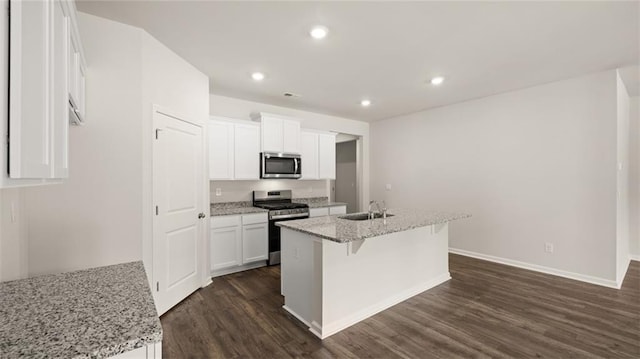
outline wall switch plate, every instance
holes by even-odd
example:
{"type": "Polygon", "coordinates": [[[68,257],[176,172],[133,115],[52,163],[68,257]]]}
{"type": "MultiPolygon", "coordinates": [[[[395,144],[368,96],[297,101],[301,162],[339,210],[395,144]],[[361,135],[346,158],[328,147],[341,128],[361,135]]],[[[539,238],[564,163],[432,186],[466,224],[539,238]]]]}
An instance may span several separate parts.
{"type": "Polygon", "coordinates": [[[390,191],[392,189],[392,185],[390,184],[386,184],[385,187],[386,191],[390,191]]]}
{"type": "Polygon", "coordinates": [[[553,253],[554,251],[554,245],[552,243],[546,242],[545,245],[544,249],[546,253],[553,253]]]}
{"type": "Polygon", "coordinates": [[[221,196],[222,194],[221,188],[216,188],[215,191],[215,195],[217,196],[221,196]]]}

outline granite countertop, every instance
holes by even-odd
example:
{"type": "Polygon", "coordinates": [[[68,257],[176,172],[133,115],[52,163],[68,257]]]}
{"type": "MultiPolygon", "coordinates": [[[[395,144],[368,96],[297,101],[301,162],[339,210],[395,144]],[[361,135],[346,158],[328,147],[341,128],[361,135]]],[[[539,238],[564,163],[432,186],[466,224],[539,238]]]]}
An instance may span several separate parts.
{"type": "Polygon", "coordinates": [[[142,262],[132,262],[84,270],[0,283],[0,358],[104,358],[162,341],[162,330],[142,262]]]}
{"type": "Polygon", "coordinates": [[[455,220],[471,217],[471,214],[420,210],[404,209],[390,209],[387,214],[394,215],[385,220],[381,218],[379,219],[356,221],[338,218],[345,215],[335,216],[324,216],[298,220],[278,222],[276,225],[316,236],[336,242],[343,243],[379,236],[396,232],[404,231],[416,228],[445,223],[455,220]]]}
{"type": "Polygon", "coordinates": [[[216,203],[212,203],[210,209],[210,214],[212,217],[216,216],[235,215],[239,215],[244,214],[268,212],[268,210],[256,207],[253,207],[252,202],[234,202],[216,203]]]}

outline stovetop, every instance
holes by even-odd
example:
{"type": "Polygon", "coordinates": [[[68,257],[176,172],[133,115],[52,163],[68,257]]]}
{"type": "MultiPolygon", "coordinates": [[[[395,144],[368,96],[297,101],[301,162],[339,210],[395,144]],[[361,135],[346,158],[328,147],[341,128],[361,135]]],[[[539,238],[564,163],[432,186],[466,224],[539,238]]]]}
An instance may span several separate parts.
{"type": "Polygon", "coordinates": [[[302,208],[308,208],[308,204],[298,203],[294,203],[288,202],[290,203],[254,203],[254,206],[257,207],[266,209],[271,210],[295,209],[302,208]]]}

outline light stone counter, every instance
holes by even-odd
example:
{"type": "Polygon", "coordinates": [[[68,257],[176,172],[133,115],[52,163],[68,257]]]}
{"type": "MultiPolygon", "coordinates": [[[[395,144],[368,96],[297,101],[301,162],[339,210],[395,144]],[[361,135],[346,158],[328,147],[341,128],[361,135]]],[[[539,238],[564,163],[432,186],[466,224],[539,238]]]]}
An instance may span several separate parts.
{"type": "Polygon", "coordinates": [[[345,215],[331,216],[326,216],[290,221],[278,222],[276,225],[340,243],[345,243],[407,230],[437,224],[441,224],[456,220],[470,217],[470,214],[406,209],[390,209],[387,214],[392,215],[385,220],[381,218],[370,220],[357,221],[339,218],[345,215]]]}
{"type": "Polygon", "coordinates": [[[264,213],[268,212],[268,210],[256,207],[253,207],[252,202],[226,202],[224,203],[212,203],[210,209],[211,216],[240,215],[244,214],[257,213],[264,213]]]}
{"type": "Polygon", "coordinates": [[[21,280],[0,283],[0,358],[106,358],[162,341],[162,328],[156,310],[142,262],[133,262],[102,267],[54,275],[47,275],[21,280]]]}

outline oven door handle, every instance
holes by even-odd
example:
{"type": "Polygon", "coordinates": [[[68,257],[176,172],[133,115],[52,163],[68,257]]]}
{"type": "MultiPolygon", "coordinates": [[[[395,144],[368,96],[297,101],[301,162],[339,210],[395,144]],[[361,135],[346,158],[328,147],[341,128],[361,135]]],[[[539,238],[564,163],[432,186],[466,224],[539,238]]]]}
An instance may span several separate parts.
{"type": "Polygon", "coordinates": [[[269,219],[272,220],[286,219],[299,218],[308,218],[309,216],[308,212],[303,214],[292,214],[280,215],[270,216],[269,219]]]}

